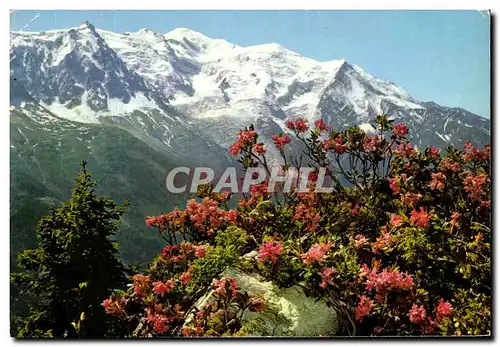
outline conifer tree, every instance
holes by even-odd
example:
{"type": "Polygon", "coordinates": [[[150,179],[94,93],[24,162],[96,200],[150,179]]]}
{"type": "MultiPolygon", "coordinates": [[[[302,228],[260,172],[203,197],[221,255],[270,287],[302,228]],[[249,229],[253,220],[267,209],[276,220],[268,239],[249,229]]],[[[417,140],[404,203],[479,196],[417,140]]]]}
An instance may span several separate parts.
{"type": "Polygon", "coordinates": [[[86,163],[82,162],[81,171],[77,176],[71,199],[60,206],[52,209],[48,215],[40,219],[37,228],[38,248],[24,251],[18,254],[20,272],[11,275],[12,285],[25,301],[28,307],[28,315],[19,322],[17,336],[30,338],[43,337],[108,337],[112,325],[101,304],[113,289],[122,288],[126,280],[125,268],[119,257],[116,243],[112,239],[119,227],[127,202],[121,206],[110,200],[93,194],[96,182],[92,181],[90,173],[86,169],[86,163]]]}

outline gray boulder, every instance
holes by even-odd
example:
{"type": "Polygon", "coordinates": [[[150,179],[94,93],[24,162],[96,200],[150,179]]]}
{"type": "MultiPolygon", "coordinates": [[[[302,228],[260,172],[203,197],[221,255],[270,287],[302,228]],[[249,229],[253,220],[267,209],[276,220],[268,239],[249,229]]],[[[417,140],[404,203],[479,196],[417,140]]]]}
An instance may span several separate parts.
{"type": "MultiPolygon", "coordinates": [[[[257,312],[246,311],[242,317],[242,323],[249,336],[275,336],[298,337],[331,336],[337,332],[339,326],[336,311],[332,308],[327,306],[326,302],[315,298],[307,297],[301,287],[297,285],[289,288],[283,289],[255,274],[245,273],[235,268],[230,268],[222,273],[220,277],[236,279],[240,290],[265,298],[266,304],[264,310],[257,312]]],[[[195,307],[199,309],[206,303],[213,299],[213,289],[195,302],[195,307]]],[[[185,323],[189,323],[191,316],[185,323]]]]}

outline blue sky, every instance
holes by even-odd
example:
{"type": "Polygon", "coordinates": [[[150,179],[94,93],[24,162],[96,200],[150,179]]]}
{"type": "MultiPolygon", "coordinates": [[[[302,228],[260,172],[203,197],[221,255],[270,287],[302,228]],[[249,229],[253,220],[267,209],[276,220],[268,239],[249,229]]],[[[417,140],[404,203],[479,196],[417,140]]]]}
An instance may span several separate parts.
{"type": "Polygon", "coordinates": [[[11,15],[11,30],[35,31],[74,27],[88,20],[98,28],[119,32],[136,31],[145,28],[164,33],[178,27],[184,27],[201,32],[210,37],[223,38],[232,43],[245,46],[250,45],[275,42],[301,54],[321,61],[344,59],[361,67],[370,74],[396,83],[417,99],[424,101],[434,101],[445,106],[458,106],[488,118],[490,113],[489,18],[486,14],[475,11],[166,11],[14,11],[11,15]],[[39,12],[39,17],[29,22],[39,12]]]}

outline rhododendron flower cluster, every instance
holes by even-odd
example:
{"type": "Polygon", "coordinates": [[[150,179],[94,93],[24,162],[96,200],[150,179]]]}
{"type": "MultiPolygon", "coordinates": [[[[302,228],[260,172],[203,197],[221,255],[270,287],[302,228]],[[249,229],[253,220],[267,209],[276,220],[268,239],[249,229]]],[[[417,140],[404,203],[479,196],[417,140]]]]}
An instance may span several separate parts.
{"type": "Polygon", "coordinates": [[[231,279],[222,278],[222,279],[213,281],[214,291],[215,293],[220,295],[225,294],[229,294],[234,297],[236,295],[238,288],[236,280],[231,278],[231,279]]]}
{"type": "Polygon", "coordinates": [[[479,200],[479,201],[482,199],[483,187],[487,182],[488,178],[485,174],[482,174],[475,176],[471,174],[467,174],[463,181],[465,187],[465,191],[469,193],[469,195],[472,199],[479,200]]]}
{"type": "Polygon", "coordinates": [[[161,227],[166,223],[170,222],[173,223],[182,224],[184,220],[185,216],[185,212],[180,210],[176,207],[169,213],[162,215],[154,217],[148,217],[145,222],[147,226],[151,227],[156,226],[161,227]]]}
{"type": "Polygon", "coordinates": [[[341,136],[336,136],[338,137],[325,139],[323,143],[323,149],[327,151],[332,150],[336,153],[338,154],[342,154],[348,150],[349,148],[349,143],[341,136]]]}
{"type": "Polygon", "coordinates": [[[436,321],[440,321],[445,318],[450,317],[453,313],[453,306],[448,302],[441,299],[438,305],[436,312],[436,321]]]}
{"type": "Polygon", "coordinates": [[[391,215],[390,223],[392,227],[397,228],[404,222],[404,218],[398,215],[394,214],[391,215]]]}
{"type": "Polygon", "coordinates": [[[214,234],[215,228],[225,221],[228,222],[234,222],[237,216],[237,211],[227,211],[220,209],[217,201],[216,201],[207,197],[200,203],[193,199],[188,201],[186,211],[194,225],[200,233],[207,233],[209,236],[214,234]]]}
{"type": "Polygon", "coordinates": [[[273,263],[277,260],[277,256],[281,253],[282,249],[282,245],[280,243],[272,242],[266,242],[260,246],[258,255],[260,260],[263,261],[270,259],[273,263]]]}
{"type": "Polygon", "coordinates": [[[259,155],[261,155],[265,154],[266,150],[264,144],[260,143],[253,145],[252,151],[259,155]]]}
{"type": "Polygon", "coordinates": [[[208,245],[195,245],[191,243],[183,241],[183,242],[177,245],[166,245],[162,250],[161,254],[163,259],[165,259],[167,264],[176,264],[182,261],[193,257],[198,258],[205,256],[208,245]]]}
{"type": "MultiPolygon", "coordinates": [[[[146,221],[147,226],[157,226],[161,232],[165,230],[165,224],[170,222],[174,233],[179,227],[182,229],[188,221],[192,223],[193,227],[196,228],[197,232],[202,235],[213,236],[216,228],[224,222],[233,223],[236,221],[238,214],[237,210],[224,210],[219,207],[219,201],[206,197],[200,202],[198,202],[194,199],[189,200],[184,211],[180,211],[179,209],[174,209],[171,213],[156,217],[149,217],[146,221]]],[[[219,198],[224,199],[224,196],[229,194],[221,193],[219,198]]]]}
{"type": "Polygon", "coordinates": [[[165,308],[160,304],[156,304],[153,308],[149,307],[145,309],[146,313],[145,322],[153,326],[153,331],[157,334],[163,334],[171,330],[175,324],[177,324],[181,320],[184,313],[181,309],[180,305],[176,304],[176,305],[170,308],[165,308]]]}
{"type": "Polygon", "coordinates": [[[266,302],[264,298],[259,297],[257,298],[251,298],[250,303],[250,308],[249,306],[250,311],[255,312],[261,312],[265,307],[266,302]]]}
{"type": "Polygon", "coordinates": [[[394,134],[395,135],[399,137],[403,137],[407,135],[408,133],[408,127],[405,125],[400,123],[395,125],[394,124],[393,130],[392,130],[394,134]]]}
{"type": "Polygon", "coordinates": [[[486,145],[482,151],[478,148],[473,146],[472,142],[469,141],[465,143],[464,148],[465,152],[463,155],[463,159],[466,161],[470,161],[475,160],[480,161],[484,161],[489,159],[491,154],[491,150],[490,145],[486,145]]]}
{"type": "Polygon", "coordinates": [[[363,141],[363,148],[366,152],[371,153],[376,151],[379,150],[380,144],[381,146],[382,141],[379,136],[366,136],[363,141]]]}
{"type": "Polygon", "coordinates": [[[393,194],[400,194],[401,192],[401,183],[407,180],[407,174],[404,173],[399,176],[392,178],[388,178],[389,184],[393,194]]]}
{"type": "Polygon", "coordinates": [[[203,245],[196,245],[198,246],[194,246],[195,252],[195,256],[198,258],[204,257],[206,255],[206,251],[208,247],[209,246],[203,245]]]}
{"type": "Polygon", "coordinates": [[[325,287],[326,289],[327,285],[334,285],[332,276],[337,272],[335,268],[326,268],[321,272],[319,274],[321,277],[322,281],[320,285],[320,287],[324,289],[325,287]]]}
{"type": "Polygon", "coordinates": [[[173,289],[175,284],[173,281],[174,280],[169,280],[165,282],[157,281],[153,283],[153,292],[161,296],[162,296],[166,293],[168,293],[173,289]]]}
{"type": "Polygon", "coordinates": [[[253,130],[240,130],[240,131],[237,136],[236,142],[231,145],[230,147],[230,151],[231,155],[236,156],[240,153],[241,150],[248,146],[253,144],[256,138],[257,133],[253,130]]]}
{"type": "Polygon", "coordinates": [[[316,231],[319,225],[320,217],[319,212],[315,212],[315,209],[312,207],[308,207],[304,204],[300,203],[297,207],[295,213],[293,217],[294,220],[299,221],[305,224],[306,226],[305,230],[311,232],[316,231]]]}
{"type": "Polygon", "coordinates": [[[456,212],[453,212],[451,216],[451,220],[450,224],[452,228],[459,223],[459,218],[460,220],[461,214],[459,212],[455,211],[456,212]]]}
{"type": "Polygon", "coordinates": [[[103,300],[102,305],[105,310],[106,314],[110,315],[115,316],[121,313],[122,312],[122,308],[120,303],[118,300],[114,300],[110,298],[103,300]]]}
{"type": "Polygon", "coordinates": [[[440,149],[436,147],[432,147],[428,148],[428,154],[431,158],[438,159],[440,156],[440,149]]]}
{"type": "Polygon", "coordinates": [[[188,285],[192,278],[192,274],[188,271],[183,273],[179,276],[179,280],[181,281],[182,285],[188,285]]]}
{"type": "Polygon", "coordinates": [[[412,158],[416,156],[417,152],[412,145],[406,142],[401,143],[395,147],[394,152],[396,154],[404,158],[408,159],[412,158]]]}
{"type": "Polygon", "coordinates": [[[185,249],[183,248],[179,245],[166,245],[162,250],[162,257],[167,260],[168,260],[172,263],[177,263],[185,258],[186,256],[184,252],[185,249]]]}
{"type": "Polygon", "coordinates": [[[384,269],[379,273],[377,265],[370,270],[365,263],[361,268],[362,272],[361,273],[362,277],[366,277],[366,290],[371,292],[374,288],[377,293],[377,299],[382,299],[386,292],[392,290],[408,290],[412,288],[414,283],[412,276],[407,273],[404,274],[396,270],[389,271],[391,270],[384,269]]]}
{"type": "Polygon", "coordinates": [[[298,118],[294,120],[289,120],[285,123],[287,127],[288,128],[297,132],[298,133],[302,133],[306,132],[309,128],[309,127],[306,120],[302,118],[298,118]]]}
{"type": "Polygon", "coordinates": [[[137,274],[132,277],[133,283],[134,293],[140,296],[144,296],[148,290],[150,285],[150,280],[149,276],[144,275],[140,274],[137,274]]]}
{"type": "Polygon", "coordinates": [[[355,317],[356,321],[362,321],[363,317],[367,316],[369,315],[371,310],[374,305],[374,301],[368,297],[364,295],[360,295],[359,302],[355,309],[355,317]]]}
{"type": "Polygon", "coordinates": [[[357,234],[354,241],[355,242],[355,246],[358,248],[360,248],[369,243],[368,242],[368,241],[364,235],[360,234],[357,234]]]}
{"type": "Polygon", "coordinates": [[[381,234],[372,245],[372,251],[377,254],[378,250],[391,245],[394,243],[394,239],[392,235],[389,232],[386,227],[382,227],[381,234]]]}
{"type": "Polygon", "coordinates": [[[250,186],[250,197],[247,199],[242,198],[239,202],[239,207],[246,207],[253,208],[258,203],[260,198],[266,198],[269,196],[268,189],[268,183],[269,182],[265,181],[263,183],[250,186]]]}
{"type": "Polygon", "coordinates": [[[439,169],[442,171],[447,172],[445,171],[454,172],[459,172],[461,169],[461,165],[457,162],[448,157],[446,157],[442,159],[439,165],[439,169]]]}
{"type": "Polygon", "coordinates": [[[412,323],[421,323],[425,321],[426,316],[426,312],[425,307],[414,304],[410,310],[408,314],[409,318],[412,323]]]}
{"type": "Polygon", "coordinates": [[[321,119],[314,121],[315,128],[321,132],[322,131],[328,130],[328,127],[326,123],[321,119]]]}
{"type": "Polygon", "coordinates": [[[402,195],[400,199],[403,204],[412,207],[416,204],[422,199],[423,195],[418,193],[406,193],[402,195]]]}
{"type": "Polygon", "coordinates": [[[280,135],[274,134],[276,135],[272,135],[272,138],[277,149],[283,149],[285,145],[289,144],[291,140],[289,136],[287,135],[282,136],[280,135]]]}
{"type": "Polygon", "coordinates": [[[443,173],[439,172],[440,173],[434,173],[430,176],[432,176],[432,180],[430,181],[429,186],[431,189],[442,190],[444,189],[445,185],[445,177],[443,173]]]}
{"type": "Polygon", "coordinates": [[[307,253],[303,254],[301,254],[301,258],[302,258],[305,264],[309,265],[315,262],[320,263],[324,260],[324,258],[330,249],[333,245],[333,244],[329,242],[325,244],[317,243],[319,244],[314,244],[307,253]]]}
{"type": "Polygon", "coordinates": [[[431,217],[425,210],[423,207],[420,207],[419,211],[418,211],[414,209],[411,214],[410,221],[411,224],[418,227],[423,228],[425,229],[429,227],[430,223],[431,217]]]}

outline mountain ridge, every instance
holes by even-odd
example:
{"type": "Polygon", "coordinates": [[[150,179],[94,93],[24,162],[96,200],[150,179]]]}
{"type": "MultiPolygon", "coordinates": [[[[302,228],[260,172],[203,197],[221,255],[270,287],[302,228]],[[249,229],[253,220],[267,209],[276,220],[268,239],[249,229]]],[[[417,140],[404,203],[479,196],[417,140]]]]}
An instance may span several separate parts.
{"type": "MultiPolygon", "coordinates": [[[[488,120],[460,108],[444,107],[431,102],[420,102],[394,83],[372,76],[360,67],[343,59],[320,62],[304,56],[273,43],[245,47],[236,45],[222,39],[213,39],[201,33],[185,28],[177,28],[163,35],[147,29],[121,34],[95,28],[91,23],[85,22],[80,27],[42,32],[11,32],[11,74],[26,91],[30,98],[60,117],[84,123],[131,124],[133,133],[144,133],[169,151],[175,142],[190,147],[183,139],[183,134],[192,133],[200,139],[197,148],[211,142],[227,153],[233,134],[251,122],[264,134],[263,139],[266,144],[272,144],[271,138],[272,132],[287,132],[284,122],[285,118],[305,118],[311,123],[321,118],[333,127],[340,129],[355,125],[371,131],[369,120],[384,112],[396,120],[407,123],[410,129],[410,138],[417,146],[434,145],[444,148],[449,145],[461,146],[468,139],[481,145],[489,141],[490,127],[488,120]]],[[[17,105],[22,96],[13,95],[17,105]]]]}

